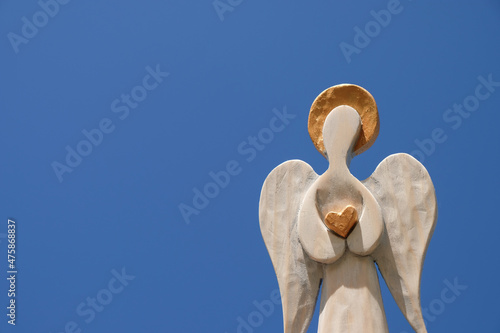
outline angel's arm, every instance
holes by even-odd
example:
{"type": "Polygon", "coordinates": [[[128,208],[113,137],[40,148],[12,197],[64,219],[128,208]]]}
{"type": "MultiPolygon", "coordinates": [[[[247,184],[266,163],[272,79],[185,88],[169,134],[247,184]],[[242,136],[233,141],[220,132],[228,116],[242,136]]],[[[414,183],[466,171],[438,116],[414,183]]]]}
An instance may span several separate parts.
{"type": "Polygon", "coordinates": [[[345,241],[328,230],[322,220],[316,205],[315,195],[316,189],[313,184],[304,197],[303,204],[299,214],[298,227],[298,231],[300,242],[306,253],[313,259],[326,264],[333,263],[341,257],[345,250],[345,241]]]}
{"type": "Polygon", "coordinates": [[[347,240],[348,247],[350,251],[359,255],[369,255],[376,249],[380,242],[380,240],[384,231],[384,226],[381,208],[371,193],[359,182],[361,194],[362,192],[363,202],[361,216],[359,219],[358,225],[353,229],[352,233],[347,240]]]}

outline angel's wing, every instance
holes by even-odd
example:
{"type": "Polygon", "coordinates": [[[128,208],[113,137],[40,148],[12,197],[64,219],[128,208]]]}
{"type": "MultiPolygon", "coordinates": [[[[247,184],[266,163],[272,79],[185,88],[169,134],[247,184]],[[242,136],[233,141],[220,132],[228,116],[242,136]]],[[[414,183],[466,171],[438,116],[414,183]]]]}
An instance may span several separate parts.
{"type": "Polygon", "coordinates": [[[396,302],[408,321],[418,333],[426,332],[420,304],[420,282],[423,263],[427,248],[434,229],[437,217],[437,207],[434,187],[427,171],[422,164],[408,154],[396,154],[388,157],[382,161],[371,176],[363,182],[377,200],[382,210],[386,231],[377,250],[372,254],[388,287],[396,302]]]}
{"type": "Polygon", "coordinates": [[[318,176],[308,164],[299,160],[292,160],[283,163],[275,168],[267,177],[262,188],[259,207],[259,216],[262,235],[272,261],[278,280],[282,299],[285,333],[301,333],[306,332],[313,315],[322,276],[322,265],[310,259],[300,246],[297,230],[297,224],[298,214],[304,194],[318,176]]]}

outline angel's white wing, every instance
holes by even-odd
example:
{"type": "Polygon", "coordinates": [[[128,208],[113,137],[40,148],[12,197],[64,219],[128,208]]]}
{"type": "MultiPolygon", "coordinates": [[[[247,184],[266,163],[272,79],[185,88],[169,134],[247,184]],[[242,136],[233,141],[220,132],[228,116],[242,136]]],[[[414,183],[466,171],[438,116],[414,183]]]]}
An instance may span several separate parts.
{"type": "Polygon", "coordinates": [[[267,177],[262,188],[259,207],[259,216],[261,231],[278,279],[282,301],[285,333],[301,333],[306,332],[312,318],[318,294],[322,276],[322,265],[310,259],[300,246],[297,230],[297,220],[303,197],[308,189],[318,176],[308,164],[299,160],[292,160],[283,163],[275,168],[267,177]]]}
{"type": "Polygon", "coordinates": [[[371,176],[362,183],[372,192],[381,207],[386,228],[385,233],[377,250],[372,254],[387,285],[396,302],[408,321],[418,333],[426,332],[425,326],[422,315],[420,300],[420,282],[423,263],[427,248],[433,232],[437,217],[437,208],[435,192],[430,176],[424,166],[410,155],[404,154],[396,154],[388,157],[381,162],[371,176]]]}

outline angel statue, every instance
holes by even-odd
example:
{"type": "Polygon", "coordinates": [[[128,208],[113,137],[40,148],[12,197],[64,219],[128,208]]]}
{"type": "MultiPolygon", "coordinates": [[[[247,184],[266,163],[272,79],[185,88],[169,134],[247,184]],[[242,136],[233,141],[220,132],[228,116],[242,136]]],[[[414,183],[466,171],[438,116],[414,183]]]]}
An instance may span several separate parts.
{"type": "Polygon", "coordinates": [[[368,179],[360,181],[349,172],[351,158],[367,149],[374,143],[379,130],[379,117],[374,99],[367,91],[357,85],[343,84],[326,89],[314,101],[309,116],[308,127],[311,138],[317,149],[328,159],[329,168],[320,176],[308,164],[300,160],[291,160],[278,165],[266,178],[261,192],[259,214],[261,231],[278,279],[282,301],[285,333],[306,332],[312,319],[321,284],[320,309],[318,333],[388,333],[388,329],[375,262],[400,310],[417,333],[426,332],[420,304],[420,284],[423,261],[437,218],[437,209],[435,192],[430,176],[422,164],[409,155],[401,153],[392,155],[384,159],[368,179]]]}

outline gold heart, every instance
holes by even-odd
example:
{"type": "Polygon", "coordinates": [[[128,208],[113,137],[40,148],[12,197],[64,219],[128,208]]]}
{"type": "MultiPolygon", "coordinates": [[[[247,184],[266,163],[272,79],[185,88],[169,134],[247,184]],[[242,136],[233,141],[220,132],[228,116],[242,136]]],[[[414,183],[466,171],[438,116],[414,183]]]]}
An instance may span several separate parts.
{"type": "Polygon", "coordinates": [[[357,210],[352,206],[347,206],[341,213],[337,213],[332,211],[327,214],[325,218],[325,225],[332,231],[344,238],[348,238],[347,237],[355,225],[358,220],[357,210]]]}

